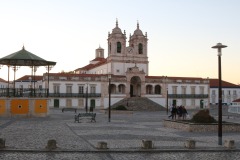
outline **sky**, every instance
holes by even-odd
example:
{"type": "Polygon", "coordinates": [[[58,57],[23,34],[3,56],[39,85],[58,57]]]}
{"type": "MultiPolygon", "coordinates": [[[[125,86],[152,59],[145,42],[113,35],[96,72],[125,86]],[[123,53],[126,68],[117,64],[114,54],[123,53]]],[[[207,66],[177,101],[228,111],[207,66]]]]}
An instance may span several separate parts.
{"type": "MultiPolygon", "coordinates": [[[[107,55],[107,42],[108,34],[115,26],[117,20],[122,31],[126,30],[127,41],[136,28],[138,22],[143,33],[147,32],[148,38],[149,76],[164,76],[214,78],[218,78],[218,61],[217,50],[210,48],[218,43],[221,43],[229,47],[222,49],[222,79],[235,84],[240,84],[239,64],[240,56],[240,0],[123,0],[119,1],[109,0],[0,0],[0,58],[21,50],[24,44],[25,49],[32,53],[37,55],[45,60],[58,62],[50,72],[57,73],[63,71],[70,71],[87,65],[89,61],[95,58],[95,50],[100,46],[105,49],[105,59],[107,55]]],[[[28,67],[20,67],[16,73],[16,79],[26,75],[30,75],[32,70],[28,67]]],[[[0,70],[0,78],[7,80],[7,66],[3,66],[0,70]]],[[[39,67],[35,75],[41,75],[46,72],[46,67],[39,67]]],[[[10,72],[10,80],[13,80],[13,69],[10,72]]]]}

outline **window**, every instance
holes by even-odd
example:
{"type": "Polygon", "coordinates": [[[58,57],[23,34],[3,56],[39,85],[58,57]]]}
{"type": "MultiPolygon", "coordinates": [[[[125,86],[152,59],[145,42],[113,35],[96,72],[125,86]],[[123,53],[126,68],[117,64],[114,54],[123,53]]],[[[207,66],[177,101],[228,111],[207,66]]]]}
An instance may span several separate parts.
{"type": "Polygon", "coordinates": [[[216,95],[216,91],[214,90],[212,90],[212,95],[216,95]]]}
{"type": "Polygon", "coordinates": [[[119,42],[117,42],[117,53],[121,53],[121,43],[119,42]]]}
{"type": "Polygon", "coordinates": [[[173,92],[173,94],[177,94],[177,86],[173,86],[172,88],[173,92]]]}
{"type": "Polygon", "coordinates": [[[160,85],[156,85],[155,88],[155,94],[161,94],[161,89],[160,85]]]}
{"type": "Polygon", "coordinates": [[[182,94],[186,94],[186,87],[184,86],[182,86],[182,94]]]}
{"type": "Polygon", "coordinates": [[[79,94],[83,94],[84,92],[84,86],[79,86],[78,92],[79,94]]]}
{"type": "Polygon", "coordinates": [[[191,101],[191,105],[194,106],[195,106],[195,99],[192,99],[191,101]]]}
{"type": "Polygon", "coordinates": [[[72,93],[72,86],[66,86],[66,93],[72,93]]]}
{"type": "Polygon", "coordinates": [[[138,50],[139,54],[143,54],[143,47],[142,43],[139,43],[138,48],[138,50]]]}
{"type": "Polygon", "coordinates": [[[195,87],[191,87],[191,94],[195,94],[195,87]]]}
{"type": "Polygon", "coordinates": [[[68,107],[72,107],[72,99],[66,99],[66,106],[68,107]]]}
{"type": "Polygon", "coordinates": [[[96,93],[96,87],[94,86],[90,86],[90,93],[96,93]]]}
{"type": "Polygon", "coordinates": [[[200,86],[200,94],[204,94],[204,87],[202,86],[200,86]]]}
{"type": "Polygon", "coordinates": [[[42,89],[42,85],[39,85],[39,89],[42,89]]]}
{"type": "Polygon", "coordinates": [[[84,107],[84,103],[83,99],[79,99],[78,102],[78,106],[80,107],[84,107]]]}
{"type": "Polygon", "coordinates": [[[233,95],[237,95],[237,94],[236,90],[233,90],[233,95]]]}
{"type": "Polygon", "coordinates": [[[111,42],[109,45],[109,50],[110,52],[108,53],[111,53],[111,42]]]}
{"type": "Polygon", "coordinates": [[[53,87],[54,93],[59,93],[60,91],[60,86],[58,85],[54,85],[53,87]]]}

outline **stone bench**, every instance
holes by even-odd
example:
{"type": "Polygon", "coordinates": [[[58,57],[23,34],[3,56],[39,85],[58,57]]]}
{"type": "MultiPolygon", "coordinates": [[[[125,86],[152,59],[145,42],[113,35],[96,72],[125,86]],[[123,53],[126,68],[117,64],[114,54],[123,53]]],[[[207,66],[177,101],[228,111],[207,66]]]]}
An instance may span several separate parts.
{"type": "Polygon", "coordinates": [[[67,111],[74,111],[76,114],[77,110],[76,108],[68,107],[66,108],[62,108],[62,112],[67,111]]]}
{"type": "Polygon", "coordinates": [[[82,118],[90,118],[91,122],[93,121],[96,122],[95,117],[96,119],[96,113],[79,113],[77,116],[76,114],[74,118],[76,123],[77,121],[79,123],[82,118]]]}

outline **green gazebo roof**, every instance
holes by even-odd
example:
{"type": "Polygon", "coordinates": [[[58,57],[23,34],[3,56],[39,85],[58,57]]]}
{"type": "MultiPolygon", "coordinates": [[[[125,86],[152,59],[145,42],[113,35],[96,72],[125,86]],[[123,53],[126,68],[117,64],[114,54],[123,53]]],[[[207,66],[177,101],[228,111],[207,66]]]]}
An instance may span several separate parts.
{"type": "Polygon", "coordinates": [[[4,65],[21,66],[43,66],[52,65],[56,65],[56,62],[48,61],[44,60],[43,58],[39,57],[32,53],[26,50],[25,51],[24,45],[22,49],[22,50],[16,52],[6,56],[0,59],[0,64],[4,65]]]}

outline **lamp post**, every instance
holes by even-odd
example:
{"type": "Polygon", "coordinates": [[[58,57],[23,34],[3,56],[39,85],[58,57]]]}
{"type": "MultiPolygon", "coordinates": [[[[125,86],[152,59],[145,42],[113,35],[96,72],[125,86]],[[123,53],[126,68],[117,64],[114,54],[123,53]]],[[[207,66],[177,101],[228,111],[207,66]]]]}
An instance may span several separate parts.
{"type": "Polygon", "coordinates": [[[218,91],[219,89],[218,94],[219,94],[218,97],[218,145],[222,145],[222,88],[221,71],[221,54],[222,56],[221,50],[222,48],[226,48],[227,46],[220,44],[222,43],[217,43],[217,45],[212,47],[212,48],[217,49],[218,49],[218,66],[219,86],[218,91]]]}
{"type": "Polygon", "coordinates": [[[86,113],[88,113],[88,85],[87,83],[86,92],[86,96],[85,105],[86,113]]]}
{"type": "Polygon", "coordinates": [[[108,115],[108,119],[110,123],[111,120],[111,86],[110,88],[111,82],[111,75],[109,72],[108,77],[109,83],[108,87],[109,97],[109,102],[108,115]]]}

